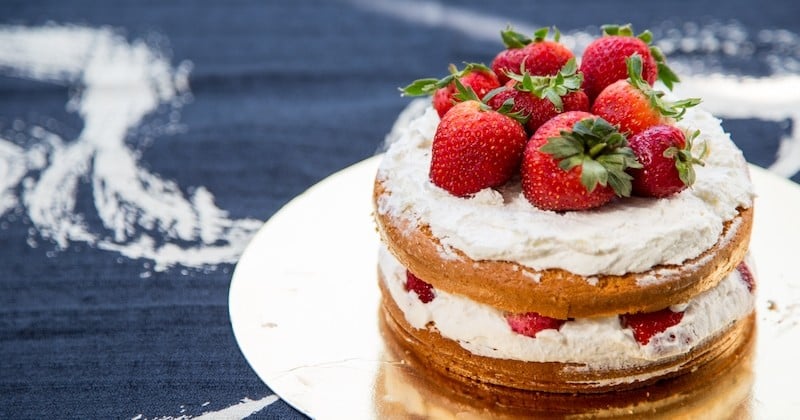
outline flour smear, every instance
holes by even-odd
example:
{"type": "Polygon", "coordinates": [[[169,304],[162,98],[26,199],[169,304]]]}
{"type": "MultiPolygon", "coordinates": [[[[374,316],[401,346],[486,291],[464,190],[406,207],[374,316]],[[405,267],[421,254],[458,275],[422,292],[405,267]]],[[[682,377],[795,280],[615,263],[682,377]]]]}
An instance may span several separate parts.
{"type": "MultiPolygon", "coordinates": [[[[151,260],[156,271],[176,265],[199,268],[235,262],[261,224],[258,219],[231,220],[225,211],[215,206],[212,194],[201,185],[186,197],[177,184],[143,169],[137,153],[124,144],[126,135],[141,124],[144,117],[162,106],[180,107],[188,90],[188,63],[173,68],[165,57],[141,41],[129,42],[108,28],[51,25],[42,27],[0,26],[0,71],[19,77],[80,87],[80,93],[69,99],[67,106],[83,119],[84,125],[76,139],[64,139],[35,124],[27,129],[26,147],[19,146],[11,139],[0,139],[0,215],[21,208],[40,235],[64,249],[77,242],[86,243],[99,249],[115,251],[127,257],[151,260]],[[76,209],[78,188],[89,180],[97,216],[103,223],[102,232],[94,231],[76,209]]],[[[25,122],[14,121],[20,128],[29,126],[25,122]]]]}
{"type": "MultiPolygon", "coordinates": [[[[63,250],[75,243],[84,243],[128,257],[149,260],[157,271],[178,265],[192,268],[213,267],[221,263],[234,263],[262,223],[253,219],[231,220],[226,211],[215,206],[213,193],[200,185],[186,195],[176,183],[144,169],[137,152],[124,144],[125,135],[141,126],[144,117],[163,106],[179,109],[188,90],[189,64],[172,65],[160,52],[141,41],[128,41],[110,29],[63,25],[50,25],[41,27],[0,26],[0,74],[82,88],[73,97],[65,98],[66,105],[84,120],[84,128],[75,138],[66,139],[42,127],[22,121],[13,122],[26,139],[0,137],[0,215],[22,214],[30,220],[36,233],[63,250]],[[76,208],[77,191],[89,184],[96,214],[81,214],[76,208]],[[102,220],[103,228],[94,229],[86,222],[88,216],[102,220]]],[[[776,28],[752,34],[738,23],[699,25],[690,22],[654,28],[659,47],[672,56],[670,61],[684,77],[676,89],[677,96],[703,96],[705,108],[720,117],[755,118],[791,125],[784,134],[770,170],[786,178],[800,172],[800,35],[776,28]],[[768,67],[767,76],[758,77],[727,73],[720,60],[746,61],[756,57],[768,67]]],[[[504,17],[481,14],[462,8],[421,1],[379,1],[351,0],[355,7],[420,25],[445,28],[476,40],[499,42],[498,29],[510,24],[523,33],[532,33],[538,25],[510,21],[504,17]]],[[[596,30],[563,33],[562,42],[579,52],[596,36],[596,30]]]]}

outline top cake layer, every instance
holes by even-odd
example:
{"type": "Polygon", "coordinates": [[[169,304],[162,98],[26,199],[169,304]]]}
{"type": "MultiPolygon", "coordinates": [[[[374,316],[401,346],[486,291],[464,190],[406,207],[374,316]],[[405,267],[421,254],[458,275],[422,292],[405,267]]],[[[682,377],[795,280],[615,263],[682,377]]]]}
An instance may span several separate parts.
{"type": "Polygon", "coordinates": [[[703,110],[689,109],[677,126],[686,131],[701,130],[694,148],[708,147],[709,151],[704,166],[696,166],[697,180],[692,187],[667,198],[624,198],[594,210],[562,213],[537,209],[524,198],[518,181],[513,181],[498,190],[487,188],[468,198],[456,197],[431,183],[428,177],[432,139],[440,117],[429,107],[421,114],[400,120],[410,122],[398,124],[390,137],[395,139],[390,146],[378,171],[377,180],[387,193],[377,197],[377,212],[392,219],[406,221],[413,230],[425,226],[440,245],[440,254],[443,259],[456,259],[459,252],[474,260],[513,262],[534,270],[560,269],[585,277],[644,272],[661,265],[678,265],[697,257],[713,247],[723,235],[726,224],[735,219],[741,210],[752,207],[754,194],[743,155],[722,129],[719,120],[703,110]]]}

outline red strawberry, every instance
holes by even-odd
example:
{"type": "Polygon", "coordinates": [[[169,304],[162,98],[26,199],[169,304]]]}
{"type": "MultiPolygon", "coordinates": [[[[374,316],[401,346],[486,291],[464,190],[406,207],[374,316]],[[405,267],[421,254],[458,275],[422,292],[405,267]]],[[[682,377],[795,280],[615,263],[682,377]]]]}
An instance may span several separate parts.
{"type": "Polygon", "coordinates": [[[541,28],[535,32],[532,39],[513,31],[510,27],[500,33],[507,48],[499,53],[493,61],[491,66],[501,83],[505,83],[510,79],[506,73],[522,73],[521,68],[523,68],[532,75],[538,75],[542,76],[555,75],[574,55],[569,49],[559,42],[560,33],[556,28],[553,42],[546,39],[550,28],[541,28]]]}
{"type": "Polygon", "coordinates": [[[642,63],[641,58],[638,54],[634,55],[626,59],[629,77],[624,80],[619,80],[606,87],[597,97],[592,106],[592,113],[597,115],[618,126],[620,131],[628,133],[629,135],[638,133],[651,126],[668,122],[672,119],[680,119],[689,107],[693,107],[700,103],[700,98],[692,98],[671,102],[662,99],[664,92],[654,90],[642,78],[642,63]]]}
{"type": "Polygon", "coordinates": [[[629,77],[624,60],[634,54],[639,54],[643,59],[644,65],[642,77],[651,87],[658,77],[670,89],[679,79],[671,69],[666,65],[664,56],[658,48],[649,45],[652,40],[652,35],[648,30],[634,38],[632,28],[629,24],[624,26],[612,25],[606,25],[602,27],[604,36],[595,40],[586,47],[583,54],[580,70],[584,75],[584,82],[583,87],[590,99],[594,99],[602,90],[616,81],[629,77]]]}
{"type": "Polygon", "coordinates": [[[642,345],[646,345],[655,334],[665,331],[669,327],[676,325],[683,319],[683,312],[673,312],[669,307],[658,311],[647,313],[625,314],[620,316],[620,320],[622,324],[623,328],[631,328],[635,339],[642,345]]]}
{"type": "Polygon", "coordinates": [[[698,130],[687,140],[683,132],[675,126],[667,125],[655,125],[629,138],[629,144],[643,168],[633,169],[629,171],[633,178],[633,194],[650,197],[665,197],[683,190],[694,183],[695,177],[694,164],[704,165],[700,159],[705,155],[705,150],[698,159],[692,155],[692,140],[699,134],[698,130]]]}
{"type": "Polygon", "coordinates": [[[405,291],[414,291],[422,303],[428,303],[435,298],[435,292],[432,285],[420,279],[406,269],[406,274],[405,291]]]}
{"type": "Polygon", "coordinates": [[[479,99],[484,97],[487,93],[499,87],[500,83],[492,70],[482,64],[468,63],[463,70],[459,70],[453,65],[449,66],[450,74],[442,79],[429,78],[416,80],[400,90],[404,95],[415,96],[433,95],[433,105],[440,117],[452,108],[455,103],[464,101],[464,97],[459,96],[455,81],[458,80],[462,85],[471,89],[479,99]]]}
{"type": "Polygon", "coordinates": [[[488,187],[497,187],[507,182],[518,168],[527,140],[527,135],[522,124],[511,117],[502,114],[475,100],[470,100],[456,105],[441,119],[434,136],[432,147],[432,156],[429,177],[434,184],[457,196],[467,196],[488,187]]]}
{"type": "Polygon", "coordinates": [[[604,120],[586,112],[570,111],[558,115],[541,126],[534,134],[526,147],[521,168],[523,192],[528,201],[538,208],[557,211],[590,209],[607,203],[617,196],[629,196],[631,188],[631,177],[626,173],[625,169],[639,166],[624,136],[604,120]]]}
{"type": "Polygon", "coordinates": [[[510,100],[514,101],[510,111],[529,117],[526,126],[530,134],[534,132],[545,122],[560,113],[568,111],[588,111],[589,107],[588,98],[580,88],[582,78],[580,74],[576,74],[577,67],[574,59],[570,59],[555,76],[532,76],[526,72],[520,75],[509,73],[511,80],[493,96],[487,99],[488,105],[495,109],[501,109],[510,100]]]}
{"type": "Polygon", "coordinates": [[[755,278],[752,272],[747,264],[743,260],[736,268],[738,271],[742,280],[746,283],[749,291],[752,292],[755,288],[755,278]]]}
{"type": "Polygon", "coordinates": [[[537,333],[545,329],[559,329],[566,321],[541,315],[535,312],[526,312],[528,313],[506,314],[505,317],[508,324],[514,332],[530,337],[534,338],[537,333]]]}

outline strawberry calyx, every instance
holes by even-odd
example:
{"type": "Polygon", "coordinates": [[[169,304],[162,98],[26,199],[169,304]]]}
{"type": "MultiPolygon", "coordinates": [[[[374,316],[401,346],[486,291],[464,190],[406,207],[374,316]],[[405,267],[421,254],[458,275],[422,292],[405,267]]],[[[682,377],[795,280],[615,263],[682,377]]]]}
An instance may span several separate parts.
{"type": "Polygon", "coordinates": [[[441,79],[431,78],[425,78],[414,80],[408,85],[399,89],[403,96],[421,96],[432,95],[438,89],[446,87],[460,78],[474,71],[480,71],[490,73],[493,71],[482,63],[465,63],[465,67],[460,70],[453,64],[448,65],[449,74],[441,79]]]}
{"type": "MultiPolygon", "coordinates": [[[[501,38],[505,46],[509,49],[517,49],[522,48],[534,42],[540,42],[545,40],[549,34],[550,28],[544,27],[537,29],[534,33],[532,38],[513,30],[512,26],[507,26],[505,30],[501,31],[501,38]]],[[[554,41],[559,43],[560,37],[560,31],[555,27],[553,27],[554,33],[554,41]]]]}
{"type": "Polygon", "coordinates": [[[668,148],[663,152],[663,157],[675,160],[675,166],[678,172],[680,180],[687,186],[691,186],[695,182],[696,176],[693,165],[697,164],[701,166],[705,165],[702,159],[706,157],[709,151],[705,142],[699,156],[695,157],[692,152],[694,139],[701,133],[698,129],[686,138],[686,142],[684,147],[673,146],[668,148]]]}
{"type": "MultiPolygon", "coordinates": [[[[661,50],[656,46],[652,45],[653,34],[648,30],[646,30],[635,36],[647,45],[651,54],[656,61],[657,69],[657,78],[662,81],[669,90],[673,89],[675,83],[680,82],[680,79],[674,71],[667,65],[665,56],[661,50]]],[[[603,25],[601,28],[604,35],[623,36],[634,36],[634,32],[631,24],[623,25],[603,25]]]]}
{"type": "Polygon", "coordinates": [[[626,59],[626,63],[629,77],[628,82],[643,94],[648,100],[653,108],[663,116],[679,120],[683,117],[687,109],[695,106],[701,103],[701,98],[689,98],[676,101],[668,101],[663,99],[665,92],[654,89],[642,78],[643,65],[642,58],[639,54],[634,54],[626,59]]]}
{"type": "Polygon", "coordinates": [[[627,142],[625,135],[619,132],[616,127],[612,125],[602,118],[586,118],[575,123],[571,131],[561,130],[561,136],[548,138],[547,143],[539,148],[541,152],[549,154],[559,161],[559,166],[563,171],[568,171],[577,166],[581,165],[581,184],[591,193],[599,183],[603,186],[610,185],[617,196],[626,197],[630,196],[632,187],[632,176],[627,173],[625,169],[642,167],[627,142]]]}
{"type": "Polygon", "coordinates": [[[472,101],[479,102],[481,111],[485,111],[492,110],[511,118],[523,125],[525,125],[531,116],[520,111],[514,111],[514,98],[508,98],[499,108],[495,109],[488,105],[489,100],[502,91],[504,87],[499,87],[488,92],[483,98],[479,98],[471,87],[463,85],[457,78],[454,81],[457,93],[453,97],[461,102],[472,101]]]}
{"type": "Polygon", "coordinates": [[[514,88],[520,91],[530,92],[541,99],[546,98],[552,103],[558,112],[563,112],[563,104],[562,97],[570,93],[580,91],[583,80],[583,75],[577,72],[577,66],[575,58],[570,58],[556,75],[552,76],[533,76],[525,70],[523,62],[520,70],[522,74],[507,73],[508,77],[516,82],[514,88]]]}

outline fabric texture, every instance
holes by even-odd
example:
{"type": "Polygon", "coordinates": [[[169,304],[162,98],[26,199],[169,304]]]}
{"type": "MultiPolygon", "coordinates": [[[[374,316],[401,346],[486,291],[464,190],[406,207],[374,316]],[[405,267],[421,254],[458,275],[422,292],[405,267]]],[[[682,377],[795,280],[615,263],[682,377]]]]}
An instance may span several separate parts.
{"type": "MultiPolygon", "coordinates": [[[[189,418],[205,414],[218,417],[305,418],[275,396],[248,365],[236,345],[228,315],[228,289],[237,258],[259,226],[288,201],[331,173],[378,153],[385,135],[408,101],[396,89],[418,78],[445,75],[448,63],[489,62],[501,47],[499,32],[509,22],[522,31],[553,24],[576,43],[598,33],[600,24],[632,22],[637,32],[650,27],[679,72],[700,85],[712,74],[742,77],[774,87],[800,70],[800,5],[790,0],[761,3],[756,12],[751,1],[653,3],[634,10],[625,1],[503,4],[473,1],[235,1],[104,2],[10,1],[0,11],[0,345],[0,418],[189,418]]],[[[749,161],[800,182],[800,160],[780,156],[781,143],[800,148],[800,97],[787,108],[760,109],[747,99],[714,108],[749,161]]],[[[721,86],[735,90],[733,81],[721,86]]]]}

